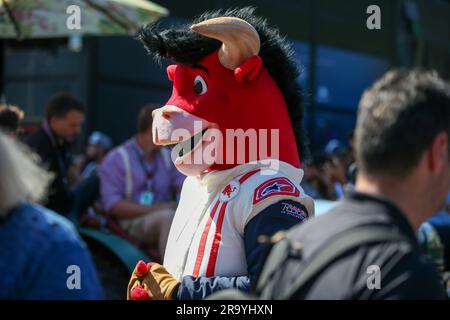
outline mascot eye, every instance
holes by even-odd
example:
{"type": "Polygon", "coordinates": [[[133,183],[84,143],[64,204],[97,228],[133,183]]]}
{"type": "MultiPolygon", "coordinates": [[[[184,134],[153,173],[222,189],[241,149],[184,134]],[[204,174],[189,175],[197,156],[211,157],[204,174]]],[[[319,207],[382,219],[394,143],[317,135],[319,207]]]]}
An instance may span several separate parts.
{"type": "Polygon", "coordinates": [[[194,90],[197,94],[201,95],[207,92],[207,88],[208,90],[205,80],[199,75],[197,75],[194,80],[194,90]]]}

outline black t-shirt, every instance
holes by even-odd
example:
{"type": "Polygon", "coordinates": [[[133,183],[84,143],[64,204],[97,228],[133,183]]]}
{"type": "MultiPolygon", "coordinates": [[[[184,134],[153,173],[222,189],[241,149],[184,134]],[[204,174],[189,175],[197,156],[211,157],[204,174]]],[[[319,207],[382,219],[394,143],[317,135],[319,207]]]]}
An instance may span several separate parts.
{"type": "Polygon", "coordinates": [[[73,203],[73,194],[67,182],[68,169],[71,163],[71,155],[66,144],[59,144],[52,142],[52,139],[42,126],[26,140],[26,144],[39,155],[46,169],[54,174],[54,179],[49,188],[48,195],[44,205],[49,208],[61,214],[66,214],[71,210],[73,203]]]}
{"type": "MultiPolygon", "coordinates": [[[[436,269],[428,259],[420,253],[413,230],[403,214],[393,205],[386,200],[359,193],[351,193],[344,200],[326,214],[313,219],[307,223],[294,228],[293,239],[302,243],[302,260],[316,253],[317,249],[337,234],[357,226],[368,224],[381,224],[397,228],[401,233],[411,240],[412,245],[405,242],[395,241],[361,245],[343,255],[330,264],[295,295],[295,299],[441,299],[445,297],[443,287],[436,269]],[[379,290],[373,279],[373,270],[371,266],[379,267],[380,275],[379,290]]],[[[279,296],[291,285],[293,280],[297,275],[294,270],[299,267],[299,260],[289,258],[280,271],[278,281],[273,291],[272,298],[279,296]]]]}

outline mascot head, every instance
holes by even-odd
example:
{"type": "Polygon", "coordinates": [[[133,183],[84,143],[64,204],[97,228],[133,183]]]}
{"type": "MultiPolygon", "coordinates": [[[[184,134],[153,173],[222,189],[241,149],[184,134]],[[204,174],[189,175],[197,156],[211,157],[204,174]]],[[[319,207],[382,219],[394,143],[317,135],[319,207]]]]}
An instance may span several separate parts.
{"type": "Polygon", "coordinates": [[[202,15],[190,25],[173,29],[159,30],[157,25],[148,25],[140,30],[139,37],[148,51],[159,61],[164,57],[175,63],[167,67],[168,79],[173,82],[172,94],[166,105],[153,112],[153,137],[155,145],[173,145],[172,157],[177,168],[186,175],[197,175],[205,171],[229,169],[240,164],[258,160],[277,159],[300,168],[299,156],[303,153],[302,115],[300,90],[297,81],[299,74],[291,48],[278,31],[267,26],[266,21],[253,15],[254,8],[248,8],[209,12],[202,15]]]}

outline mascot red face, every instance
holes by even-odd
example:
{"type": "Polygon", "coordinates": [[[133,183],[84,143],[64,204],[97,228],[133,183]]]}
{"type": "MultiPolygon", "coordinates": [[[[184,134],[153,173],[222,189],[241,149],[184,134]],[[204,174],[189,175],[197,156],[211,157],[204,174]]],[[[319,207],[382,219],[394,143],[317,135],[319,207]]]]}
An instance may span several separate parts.
{"type": "MultiPolygon", "coordinates": [[[[169,80],[173,82],[172,94],[166,105],[153,111],[153,138],[155,144],[175,146],[172,158],[178,170],[187,175],[198,175],[206,171],[229,169],[243,163],[270,158],[274,158],[288,163],[296,167],[300,167],[299,154],[292,125],[301,126],[294,122],[286,103],[286,97],[266,67],[264,57],[260,57],[261,40],[255,27],[243,19],[236,17],[217,17],[196,23],[184,32],[194,39],[191,47],[184,44],[180,34],[166,35],[153,33],[153,39],[143,39],[149,51],[158,53],[177,62],[166,69],[169,80]],[[180,58],[176,53],[172,54],[170,44],[177,41],[181,43],[178,47],[186,46],[185,50],[192,51],[180,58]],[[246,139],[237,142],[233,139],[227,139],[236,133],[243,133],[245,138],[257,136],[257,143],[246,139]],[[263,141],[266,151],[260,146],[263,141]]],[[[296,78],[280,80],[289,86],[289,81],[296,83],[296,78]]]]}

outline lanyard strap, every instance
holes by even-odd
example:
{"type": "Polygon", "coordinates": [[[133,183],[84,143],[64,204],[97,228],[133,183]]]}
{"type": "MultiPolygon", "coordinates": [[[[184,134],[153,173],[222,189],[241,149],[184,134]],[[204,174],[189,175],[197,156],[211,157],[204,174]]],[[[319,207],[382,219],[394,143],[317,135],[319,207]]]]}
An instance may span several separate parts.
{"type": "Polygon", "coordinates": [[[135,145],[133,143],[132,148],[138,160],[141,167],[145,174],[146,178],[146,182],[149,188],[151,189],[152,183],[152,181],[154,177],[154,172],[148,170],[148,168],[144,162],[144,161],[141,155],[135,145]]]}

